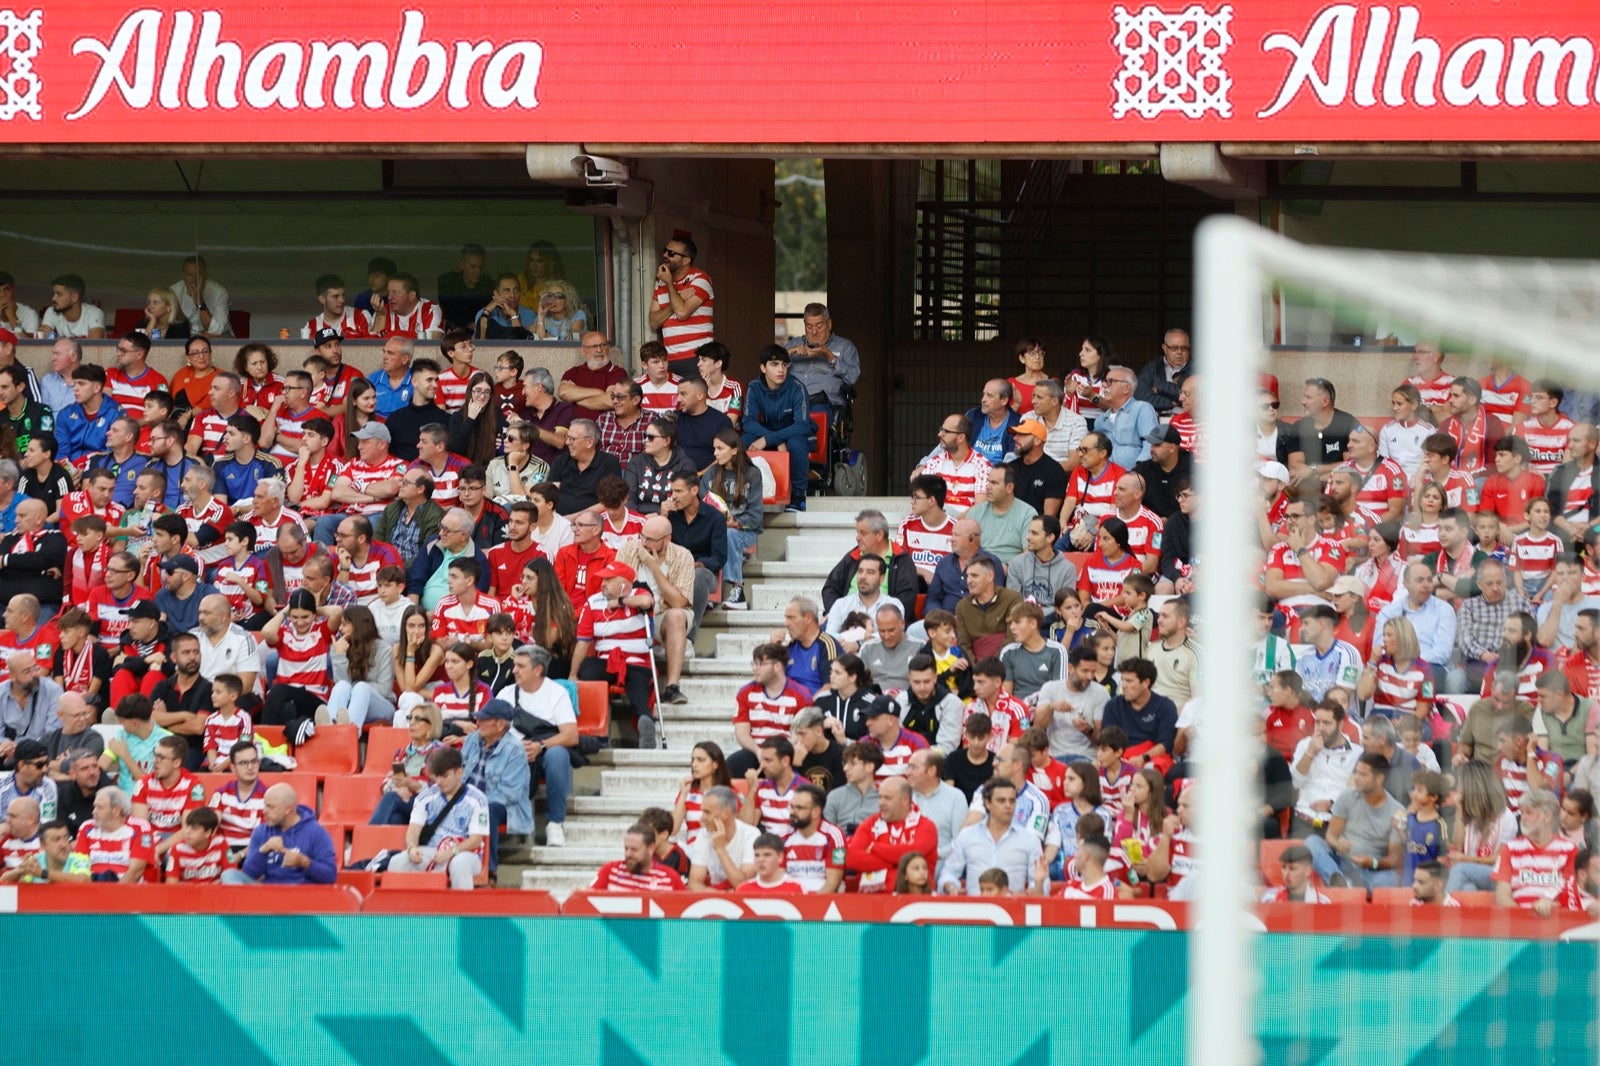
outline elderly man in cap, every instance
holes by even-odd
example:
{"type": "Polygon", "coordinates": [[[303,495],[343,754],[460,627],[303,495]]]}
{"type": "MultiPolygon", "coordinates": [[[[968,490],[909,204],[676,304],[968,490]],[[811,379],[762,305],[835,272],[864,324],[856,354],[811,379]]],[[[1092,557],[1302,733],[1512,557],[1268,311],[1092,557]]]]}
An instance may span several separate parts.
{"type": "Polygon", "coordinates": [[[503,824],[512,835],[532,835],[534,828],[533,811],[529,785],[530,771],[526,754],[517,737],[511,734],[511,726],[517,715],[516,707],[503,699],[491,699],[475,712],[476,730],[468,734],[461,749],[465,782],[486,797],[489,813],[489,866],[492,878],[498,867],[499,827],[503,824]]]}
{"type": "MultiPolygon", "coordinates": [[[[345,463],[332,483],[333,503],[347,513],[365,514],[370,518],[379,513],[399,494],[401,479],[406,471],[406,463],[390,453],[391,435],[386,425],[376,422],[369,422],[354,433],[358,451],[357,457],[345,463]]],[[[320,543],[333,545],[342,514],[332,513],[318,519],[314,537],[320,543]]]]}
{"type": "Polygon", "coordinates": [[[1047,454],[1044,447],[1049,435],[1048,429],[1038,418],[1024,419],[1012,429],[1016,459],[1009,464],[1015,475],[1015,496],[1039,514],[1059,516],[1069,479],[1063,466],[1047,454]]]}
{"type": "Polygon", "coordinates": [[[174,633],[196,629],[199,624],[200,606],[205,596],[217,594],[218,590],[212,585],[199,580],[199,564],[193,556],[180,554],[161,563],[162,587],[155,595],[154,603],[174,633]]]}
{"type": "Polygon", "coordinates": [[[600,591],[578,606],[577,643],[572,656],[570,680],[601,680],[623,684],[636,717],[640,748],[656,749],[659,739],[652,698],[653,681],[652,651],[649,623],[655,600],[647,585],[639,581],[632,567],[613,561],[599,570],[600,591]]]}

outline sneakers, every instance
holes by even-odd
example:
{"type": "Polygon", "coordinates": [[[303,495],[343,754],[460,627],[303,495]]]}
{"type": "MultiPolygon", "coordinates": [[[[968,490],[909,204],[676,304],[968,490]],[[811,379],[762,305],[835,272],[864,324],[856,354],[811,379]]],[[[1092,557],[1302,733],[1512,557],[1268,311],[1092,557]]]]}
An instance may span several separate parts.
{"type": "Polygon", "coordinates": [[[669,684],[661,692],[661,702],[678,705],[689,703],[686,697],[681,691],[680,687],[676,684],[669,684]]]}
{"type": "Polygon", "coordinates": [[[350,716],[347,708],[342,708],[334,715],[335,724],[344,725],[350,724],[350,716]]]}
{"type": "Polygon", "coordinates": [[[805,513],[806,507],[802,504],[791,503],[785,507],[785,513],[805,513]]]}
{"type": "Polygon", "coordinates": [[[727,610],[748,610],[748,604],[744,596],[742,585],[738,584],[729,584],[726,588],[722,603],[723,608],[727,610]]]}
{"type": "Polygon", "coordinates": [[[548,822],[545,831],[545,847],[562,847],[566,844],[563,824],[559,822],[548,822]]]}
{"type": "Polygon", "coordinates": [[[332,724],[332,720],[330,716],[329,709],[326,704],[321,704],[316,709],[314,713],[314,723],[319,726],[324,726],[332,724]]]}
{"type": "Polygon", "coordinates": [[[654,718],[648,717],[640,717],[638,722],[639,748],[652,750],[658,748],[658,735],[657,724],[654,718]]]}

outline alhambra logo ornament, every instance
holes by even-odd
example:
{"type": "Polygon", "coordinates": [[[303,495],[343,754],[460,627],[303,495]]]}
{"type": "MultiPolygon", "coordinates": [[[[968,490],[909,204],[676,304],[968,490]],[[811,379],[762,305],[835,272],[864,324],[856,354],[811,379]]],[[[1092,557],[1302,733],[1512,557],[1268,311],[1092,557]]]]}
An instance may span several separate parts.
{"type": "Polygon", "coordinates": [[[24,15],[0,8],[0,121],[7,121],[22,115],[37,120],[43,118],[39,98],[40,83],[33,69],[33,61],[40,51],[40,28],[43,10],[34,10],[24,15]]]}
{"type": "Polygon", "coordinates": [[[1133,10],[1118,5],[1113,10],[1116,31],[1112,41],[1123,61],[1112,82],[1115,98],[1111,109],[1114,119],[1133,114],[1150,120],[1172,112],[1195,120],[1210,113],[1223,118],[1231,117],[1232,107],[1228,96],[1233,80],[1222,63],[1232,42],[1229,26],[1234,8],[1225,4],[1213,14],[1197,3],[1175,13],[1149,5],[1133,10]]]}

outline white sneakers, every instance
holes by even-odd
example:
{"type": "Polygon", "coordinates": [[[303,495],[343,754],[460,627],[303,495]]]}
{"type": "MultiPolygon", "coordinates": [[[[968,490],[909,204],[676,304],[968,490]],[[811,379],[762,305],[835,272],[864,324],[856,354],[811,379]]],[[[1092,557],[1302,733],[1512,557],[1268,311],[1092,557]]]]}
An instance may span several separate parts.
{"type": "Polygon", "coordinates": [[[563,824],[558,822],[546,822],[545,847],[562,847],[566,844],[563,824]]]}

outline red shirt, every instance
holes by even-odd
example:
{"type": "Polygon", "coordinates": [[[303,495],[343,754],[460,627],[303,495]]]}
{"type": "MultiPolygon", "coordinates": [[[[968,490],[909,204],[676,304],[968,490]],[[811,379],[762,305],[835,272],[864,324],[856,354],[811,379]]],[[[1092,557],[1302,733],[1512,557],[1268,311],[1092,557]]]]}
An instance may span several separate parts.
{"type": "Polygon", "coordinates": [[[514,549],[509,541],[498,544],[488,550],[486,556],[490,571],[490,590],[493,595],[502,599],[509,597],[520,584],[523,570],[530,561],[542,554],[537,543],[530,540],[526,548],[519,551],[514,549]]]}
{"type": "Polygon", "coordinates": [[[118,649],[122,635],[128,627],[129,622],[127,612],[136,601],[153,599],[149,591],[136,585],[127,599],[118,601],[107,586],[101,585],[91,591],[84,608],[98,627],[98,639],[100,644],[109,650],[118,649]]]}
{"type": "Polygon", "coordinates": [[[106,369],[105,395],[128,412],[136,413],[142,410],[145,397],[152,391],[168,391],[168,379],[149,365],[138,377],[130,377],[119,365],[106,369]]]}
{"type": "Polygon", "coordinates": [[[105,520],[109,527],[116,527],[127,510],[124,506],[113,501],[108,502],[106,508],[96,510],[93,506],[86,490],[78,490],[70,493],[60,503],[60,528],[68,542],[69,549],[77,548],[77,538],[71,529],[73,523],[79,518],[91,515],[97,515],[105,520]]]}
{"type": "Polygon", "coordinates": [[[1493,881],[1510,885],[1514,902],[1520,907],[1529,907],[1538,900],[1556,898],[1567,882],[1574,877],[1578,846],[1558,833],[1541,848],[1526,836],[1519,836],[1501,846],[1490,877],[1493,881]]]}
{"type": "Polygon", "coordinates": [[[1503,423],[1509,423],[1527,411],[1527,400],[1533,389],[1528,379],[1514,372],[1510,377],[1497,384],[1492,374],[1479,380],[1482,388],[1481,406],[1503,423]]]}
{"type": "Polygon", "coordinates": [[[1516,524],[1524,521],[1526,503],[1531,499],[1544,497],[1545,479],[1537,474],[1525,470],[1513,479],[1498,473],[1491,474],[1484,482],[1479,499],[1479,509],[1494,511],[1506,524],[1516,524]]]}
{"type": "Polygon", "coordinates": [[[1044,793],[1052,810],[1066,800],[1064,789],[1065,764],[1052,758],[1044,767],[1030,767],[1028,780],[1044,793]]]}
{"type": "Polygon", "coordinates": [[[180,771],[177,780],[170,788],[163,785],[154,774],[144,776],[136,782],[131,798],[134,804],[146,804],[147,818],[152,828],[159,836],[164,837],[180,828],[184,818],[189,811],[205,805],[205,787],[188,771],[180,771]]]}
{"type": "Polygon", "coordinates": [[[1299,742],[1313,733],[1314,719],[1311,711],[1304,707],[1290,709],[1273,706],[1268,708],[1265,720],[1266,741],[1288,761],[1292,762],[1295,749],[1299,742]]]}
{"type": "Polygon", "coordinates": [[[914,807],[905,820],[897,823],[886,822],[881,815],[873,815],[860,825],[851,837],[847,853],[847,863],[850,870],[862,873],[858,890],[863,893],[892,891],[891,873],[897,870],[899,862],[906,853],[915,852],[922,854],[932,870],[937,867],[938,831],[932,819],[925,817],[914,807]]]}
{"type": "Polygon", "coordinates": [[[597,575],[601,568],[615,559],[616,552],[602,541],[592,553],[583,551],[576,543],[567,544],[557,552],[553,565],[558,579],[574,604],[582,604],[599,591],[601,582],[597,575]]]}
{"type": "Polygon", "coordinates": [[[203,884],[215,884],[220,882],[222,872],[230,866],[227,859],[228,847],[222,832],[214,832],[205,850],[195,850],[185,841],[180,841],[168,852],[166,869],[168,883],[203,884]]]}
{"type": "Polygon", "coordinates": [[[649,870],[642,874],[637,874],[628,869],[624,861],[616,860],[601,867],[591,887],[591,891],[626,892],[646,892],[683,891],[686,886],[677,873],[659,862],[654,862],[649,870]]]}
{"type": "MultiPolygon", "coordinates": [[[[311,508],[304,505],[304,501],[328,493],[332,482],[340,472],[343,464],[332,452],[331,448],[324,451],[322,458],[307,468],[299,508],[301,514],[307,516],[320,516],[336,509],[331,500],[328,507],[311,508]]],[[[292,484],[302,464],[297,454],[285,469],[286,484],[292,484]]],[[[312,412],[318,417],[322,417],[313,407],[312,412]]]]}
{"type": "Polygon", "coordinates": [[[614,523],[609,512],[603,512],[601,537],[603,542],[615,551],[620,551],[622,547],[642,534],[645,516],[625,509],[623,522],[619,525],[614,523]]]}
{"type": "Polygon", "coordinates": [[[153,862],[153,833],[148,823],[138,819],[129,819],[122,827],[108,833],[102,832],[94,820],[86,821],[80,828],[73,851],[88,858],[91,875],[110,873],[120,876],[126,873],[134,861],[153,862]]]}
{"type": "Polygon", "coordinates": [[[805,887],[799,882],[785,875],[783,879],[776,883],[771,885],[762,884],[757,877],[753,877],[741,883],[734,891],[743,894],[785,895],[799,895],[807,893],[805,887]]]}
{"type": "Polygon", "coordinates": [[[1117,562],[1108,561],[1103,553],[1097,551],[1085,564],[1079,574],[1077,585],[1078,590],[1088,592],[1092,601],[1104,603],[1114,602],[1120,596],[1124,580],[1131,574],[1141,572],[1138,557],[1132,552],[1125,553],[1117,562]]]}
{"type": "Polygon", "coordinates": [[[269,373],[268,377],[259,384],[247,376],[242,381],[241,406],[245,408],[254,407],[268,409],[282,396],[285,384],[284,378],[275,373],[269,373]]]}
{"type": "Polygon", "coordinates": [[[970,700],[965,706],[962,725],[976,713],[985,713],[991,718],[992,730],[987,746],[988,750],[997,754],[1000,747],[1006,743],[1020,738],[1023,731],[1023,722],[1028,719],[1027,706],[1018,698],[1002,691],[996,697],[992,707],[979,699],[970,700]]]}

